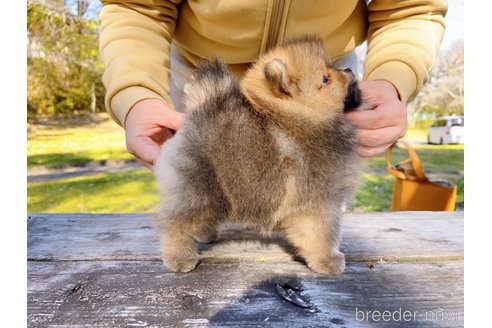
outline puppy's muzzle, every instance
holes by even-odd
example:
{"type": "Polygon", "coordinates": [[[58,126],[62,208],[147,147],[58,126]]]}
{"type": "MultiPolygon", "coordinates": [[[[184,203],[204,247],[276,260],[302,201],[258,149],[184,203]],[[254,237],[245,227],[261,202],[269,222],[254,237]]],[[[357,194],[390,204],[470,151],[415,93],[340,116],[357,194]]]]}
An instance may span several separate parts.
{"type": "Polygon", "coordinates": [[[349,85],[347,89],[347,93],[344,102],[344,111],[346,112],[350,110],[354,109],[360,106],[362,100],[361,93],[360,89],[359,89],[355,75],[350,68],[345,68],[343,71],[347,74],[349,81],[349,85]]]}
{"type": "Polygon", "coordinates": [[[350,68],[347,68],[343,69],[343,72],[345,72],[349,79],[349,80],[351,83],[355,81],[356,79],[356,77],[352,70],[350,68]]]}

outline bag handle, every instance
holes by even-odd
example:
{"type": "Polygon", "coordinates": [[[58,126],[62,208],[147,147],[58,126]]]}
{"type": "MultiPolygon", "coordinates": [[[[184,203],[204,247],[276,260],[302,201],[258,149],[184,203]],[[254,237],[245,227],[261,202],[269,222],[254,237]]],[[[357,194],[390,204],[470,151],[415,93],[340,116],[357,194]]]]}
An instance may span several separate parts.
{"type": "Polygon", "coordinates": [[[412,179],[420,181],[424,181],[428,180],[424,173],[420,160],[415,150],[405,141],[399,140],[389,147],[386,152],[386,157],[388,172],[389,173],[401,179],[412,179]],[[398,142],[402,143],[405,147],[411,158],[399,163],[400,164],[412,164],[413,171],[415,172],[415,176],[410,176],[399,170],[394,167],[391,162],[391,152],[393,148],[398,142]]]}

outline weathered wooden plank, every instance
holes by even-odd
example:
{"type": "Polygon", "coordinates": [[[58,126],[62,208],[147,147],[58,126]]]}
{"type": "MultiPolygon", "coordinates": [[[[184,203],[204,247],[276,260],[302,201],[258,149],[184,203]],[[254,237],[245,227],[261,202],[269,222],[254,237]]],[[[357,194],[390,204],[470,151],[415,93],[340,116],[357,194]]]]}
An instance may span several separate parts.
{"type": "MultiPolygon", "coordinates": [[[[28,223],[28,258],[34,260],[159,260],[159,254],[153,216],[146,214],[93,215],[89,214],[31,214],[28,223]]],[[[349,261],[371,261],[382,259],[389,261],[444,260],[459,260],[463,258],[463,212],[391,212],[393,213],[347,214],[343,222],[343,237],[342,248],[349,261]]],[[[222,259],[228,261],[236,259],[256,261],[259,257],[267,260],[290,261],[292,257],[288,246],[282,238],[263,238],[254,233],[227,227],[222,233],[220,242],[202,248],[202,257],[207,258],[222,259]]]]}
{"type": "Polygon", "coordinates": [[[326,277],[315,274],[298,262],[259,262],[215,263],[206,259],[195,271],[187,274],[174,274],[167,271],[158,261],[28,262],[28,327],[88,326],[107,327],[229,327],[251,326],[278,327],[463,327],[463,262],[442,262],[372,263],[373,268],[367,263],[350,262],[345,273],[338,277],[326,277]],[[275,283],[286,283],[305,289],[299,294],[314,305],[311,309],[300,308],[280,298],[277,293],[275,283]]]}

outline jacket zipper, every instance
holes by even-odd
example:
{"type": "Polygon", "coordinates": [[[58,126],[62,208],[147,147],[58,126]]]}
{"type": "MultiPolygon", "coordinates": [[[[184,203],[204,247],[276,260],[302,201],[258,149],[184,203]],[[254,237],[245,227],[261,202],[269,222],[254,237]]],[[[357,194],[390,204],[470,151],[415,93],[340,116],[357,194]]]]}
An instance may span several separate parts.
{"type": "Polygon", "coordinates": [[[275,46],[278,40],[278,37],[281,24],[285,5],[285,0],[273,0],[272,11],[270,22],[269,29],[267,37],[266,46],[265,50],[268,51],[271,47],[275,46]]]}

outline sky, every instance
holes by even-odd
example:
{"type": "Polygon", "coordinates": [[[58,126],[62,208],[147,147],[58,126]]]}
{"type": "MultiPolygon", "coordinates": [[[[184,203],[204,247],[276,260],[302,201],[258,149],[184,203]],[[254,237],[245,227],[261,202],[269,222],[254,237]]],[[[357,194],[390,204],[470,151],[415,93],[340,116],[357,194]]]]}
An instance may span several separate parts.
{"type": "Polygon", "coordinates": [[[446,31],[441,46],[441,50],[446,50],[453,43],[458,40],[464,40],[464,0],[448,0],[448,10],[447,14],[445,18],[446,22],[446,31]]]}

